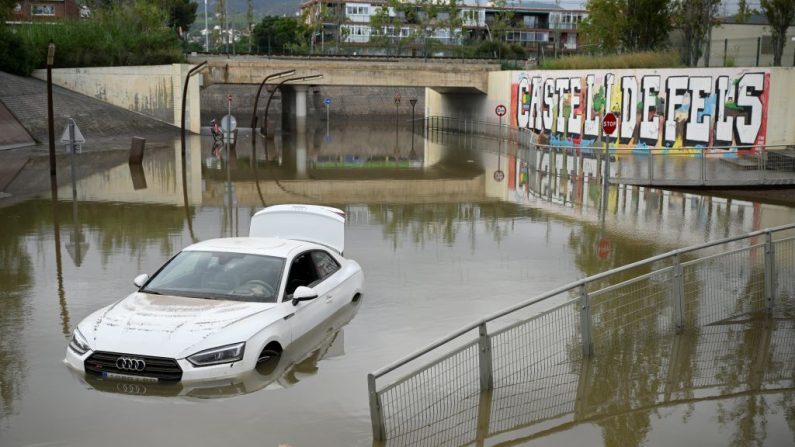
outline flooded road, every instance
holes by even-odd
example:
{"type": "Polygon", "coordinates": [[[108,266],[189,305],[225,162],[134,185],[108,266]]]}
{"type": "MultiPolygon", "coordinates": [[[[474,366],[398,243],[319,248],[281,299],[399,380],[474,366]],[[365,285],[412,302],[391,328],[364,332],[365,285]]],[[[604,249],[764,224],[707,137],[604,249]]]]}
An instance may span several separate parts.
{"type": "MultiPolygon", "coordinates": [[[[230,155],[207,138],[192,137],[183,167],[180,146],[147,152],[141,170],[130,170],[124,153],[88,153],[79,155],[74,192],[70,177],[62,178],[56,201],[48,191],[0,200],[3,230],[0,234],[0,445],[159,445],[170,443],[201,445],[368,445],[372,442],[365,375],[487,314],[573,280],[683,246],[795,221],[794,208],[648,189],[612,187],[605,193],[598,183],[528,171],[524,160],[490,139],[422,138],[386,125],[346,123],[295,133],[268,143],[258,139],[254,158],[249,135],[243,135],[230,155]],[[287,351],[280,362],[234,382],[171,387],[89,380],[71,373],[62,363],[71,330],[86,315],[135,291],[132,280],[138,273],[151,273],[180,248],[199,240],[247,234],[250,217],[265,205],[296,202],[321,203],[342,208],[347,214],[345,255],[360,262],[365,272],[365,298],[287,351]]],[[[724,416],[727,411],[745,413],[746,395],[689,404],[675,404],[635,419],[622,402],[656,394],[656,387],[628,386],[633,391],[617,397],[614,415],[526,440],[516,433],[494,442],[556,445],[582,443],[610,445],[733,444],[783,445],[795,432],[792,383],[788,391],[751,396],[756,409],[745,419],[724,416]],[[759,429],[734,430],[738,421],[759,429]]],[[[25,176],[47,175],[46,164],[33,164],[25,176]]],[[[792,326],[784,327],[784,335],[792,339],[792,326]]],[[[795,360],[779,367],[793,371],[795,360]]]]}

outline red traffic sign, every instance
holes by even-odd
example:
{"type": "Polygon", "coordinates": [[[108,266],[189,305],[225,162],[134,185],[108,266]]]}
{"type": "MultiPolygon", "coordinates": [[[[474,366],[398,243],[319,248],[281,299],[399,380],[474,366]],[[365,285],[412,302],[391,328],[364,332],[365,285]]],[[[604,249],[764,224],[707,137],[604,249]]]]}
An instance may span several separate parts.
{"type": "Polygon", "coordinates": [[[617,119],[614,113],[607,113],[604,118],[602,124],[602,128],[604,133],[608,135],[612,135],[615,131],[617,127],[617,119]]]}
{"type": "Polygon", "coordinates": [[[496,106],[495,111],[496,115],[500,117],[504,116],[507,112],[507,110],[505,106],[501,104],[496,106]]]}
{"type": "Polygon", "coordinates": [[[503,171],[501,170],[496,170],[493,175],[494,180],[498,182],[501,182],[504,178],[505,176],[503,171]]]}
{"type": "Polygon", "coordinates": [[[232,100],[232,95],[230,94],[228,94],[227,98],[228,102],[231,102],[232,100]]]}

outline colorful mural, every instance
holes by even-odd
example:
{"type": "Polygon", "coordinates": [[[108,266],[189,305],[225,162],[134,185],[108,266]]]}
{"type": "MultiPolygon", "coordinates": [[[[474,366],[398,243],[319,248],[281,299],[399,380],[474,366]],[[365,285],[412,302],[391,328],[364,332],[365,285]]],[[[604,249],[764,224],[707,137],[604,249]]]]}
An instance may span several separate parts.
{"type": "Polygon", "coordinates": [[[626,70],[518,72],[513,73],[511,92],[511,125],[530,129],[539,135],[539,143],[570,147],[603,147],[608,139],[611,152],[648,152],[651,147],[665,153],[700,153],[704,148],[709,155],[735,155],[739,152],[756,152],[765,144],[770,76],[768,70],[758,69],[715,69],[710,76],[690,75],[684,70],[626,70]],[[609,139],[601,135],[601,119],[608,113],[616,114],[619,127],[609,139]]]}

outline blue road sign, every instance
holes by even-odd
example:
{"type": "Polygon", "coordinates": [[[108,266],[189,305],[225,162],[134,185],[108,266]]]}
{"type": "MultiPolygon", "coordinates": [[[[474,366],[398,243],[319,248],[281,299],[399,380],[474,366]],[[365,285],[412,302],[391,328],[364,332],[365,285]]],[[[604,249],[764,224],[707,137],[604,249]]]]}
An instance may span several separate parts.
{"type": "Polygon", "coordinates": [[[330,106],[332,102],[331,98],[325,98],[324,100],[324,104],[327,106],[330,106]]]}

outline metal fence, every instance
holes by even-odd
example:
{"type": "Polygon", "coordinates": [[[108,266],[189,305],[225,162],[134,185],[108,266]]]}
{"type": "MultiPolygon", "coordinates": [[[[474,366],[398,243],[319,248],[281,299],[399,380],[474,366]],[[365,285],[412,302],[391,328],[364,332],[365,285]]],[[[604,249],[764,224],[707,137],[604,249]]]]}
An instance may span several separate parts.
{"type": "Polygon", "coordinates": [[[655,148],[637,149],[612,147],[608,150],[602,145],[592,146],[561,146],[538,143],[538,136],[528,129],[522,129],[505,124],[453,117],[429,116],[424,119],[423,128],[429,138],[441,138],[446,134],[476,135],[506,140],[520,148],[533,150],[529,162],[541,171],[544,157],[565,155],[569,157],[569,165],[560,168],[578,175],[578,159],[585,158],[596,160],[596,170],[585,174],[607,179],[610,183],[655,186],[722,186],[745,185],[795,185],[795,145],[713,146],[709,147],[655,148]]]}
{"type": "MultiPolygon", "coordinates": [[[[688,350],[686,339],[698,334],[708,341],[712,328],[739,319],[777,315],[792,315],[795,298],[795,223],[669,252],[576,281],[481,319],[367,376],[374,439],[401,445],[461,445],[520,425],[558,418],[588,404],[581,396],[583,387],[592,375],[585,372],[590,368],[611,368],[625,360],[631,366],[634,359],[625,352],[645,351],[650,359],[643,376],[664,378],[649,381],[650,393],[670,396],[682,379],[681,368],[671,365],[688,350]]],[[[791,378],[795,357],[793,346],[767,336],[763,363],[770,367],[770,355],[790,366],[777,372],[761,371],[757,380],[791,378]]],[[[710,363],[696,363],[695,376],[688,379],[696,385],[709,386],[723,379],[709,371],[710,363]]],[[[719,349],[722,342],[729,335],[716,335],[719,349]]],[[[580,414],[593,414],[597,410],[585,408],[580,414]]],[[[728,351],[717,356],[732,356],[728,351]]]]}

